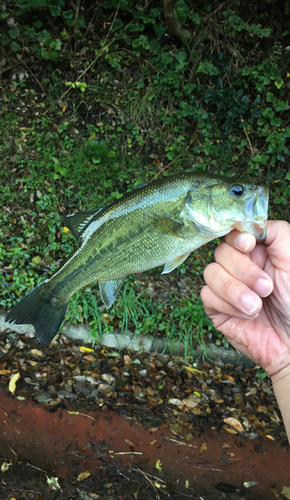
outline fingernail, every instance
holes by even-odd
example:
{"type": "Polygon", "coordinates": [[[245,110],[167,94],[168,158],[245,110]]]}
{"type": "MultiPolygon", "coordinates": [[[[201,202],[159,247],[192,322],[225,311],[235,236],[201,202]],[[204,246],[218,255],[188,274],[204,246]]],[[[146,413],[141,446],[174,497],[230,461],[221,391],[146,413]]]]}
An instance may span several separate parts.
{"type": "Polygon", "coordinates": [[[260,298],[258,297],[256,297],[250,294],[245,294],[241,297],[241,301],[242,305],[248,314],[252,314],[257,310],[260,305],[260,298]]]}
{"type": "Polygon", "coordinates": [[[259,278],[256,282],[253,287],[253,290],[261,297],[266,297],[271,294],[271,293],[273,290],[273,286],[272,282],[268,280],[263,278],[259,278]]]}
{"type": "Polygon", "coordinates": [[[252,237],[245,233],[241,233],[236,239],[236,245],[241,251],[246,252],[247,252],[252,242],[252,237]]]}

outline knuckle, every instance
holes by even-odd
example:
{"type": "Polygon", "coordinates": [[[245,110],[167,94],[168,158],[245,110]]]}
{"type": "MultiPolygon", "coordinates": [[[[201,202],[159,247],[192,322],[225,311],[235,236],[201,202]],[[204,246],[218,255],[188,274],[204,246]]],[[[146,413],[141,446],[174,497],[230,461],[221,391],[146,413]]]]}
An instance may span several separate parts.
{"type": "Polygon", "coordinates": [[[223,252],[225,251],[227,243],[223,242],[219,244],[216,248],[214,252],[215,261],[216,260],[218,260],[223,252]]]}
{"type": "Polygon", "coordinates": [[[227,297],[231,296],[232,298],[233,294],[233,289],[236,288],[236,279],[232,277],[230,277],[221,283],[221,291],[223,295],[227,297]]]}
{"type": "Polygon", "coordinates": [[[211,276],[213,276],[216,271],[217,264],[214,262],[209,264],[208,264],[204,270],[203,275],[205,282],[207,283],[211,276]]]}

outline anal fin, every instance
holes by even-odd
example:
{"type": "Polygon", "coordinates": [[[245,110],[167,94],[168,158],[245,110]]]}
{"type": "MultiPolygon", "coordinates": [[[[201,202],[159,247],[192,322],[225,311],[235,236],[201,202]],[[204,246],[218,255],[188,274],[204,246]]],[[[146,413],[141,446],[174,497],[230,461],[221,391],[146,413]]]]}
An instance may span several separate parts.
{"type": "Polygon", "coordinates": [[[162,274],[166,274],[171,272],[172,271],[177,267],[183,263],[190,254],[192,252],[187,252],[189,253],[186,253],[176,257],[173,259],[167,262],[166,263],[162,272],[162,274]]]}
{"type": "Polygon", "coordinates": [[[117,296],[124,281],[124,278],[119,278],[121,279],[103,281],[99,283],[100,292],[102,300],[107,309],[111,307],[115,301],[117,296]]]}

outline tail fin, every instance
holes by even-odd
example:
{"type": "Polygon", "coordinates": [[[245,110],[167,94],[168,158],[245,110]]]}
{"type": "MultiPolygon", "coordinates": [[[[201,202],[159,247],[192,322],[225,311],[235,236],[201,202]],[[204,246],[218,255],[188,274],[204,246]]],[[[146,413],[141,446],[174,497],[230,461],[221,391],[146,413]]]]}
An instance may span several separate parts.
{"type": "Polygon", "coordinates": [[[10,311],[5,320],[7,322],[19,324],[32,324],[34,327],[37,339],[40,344],[45,345],[49,343],[55,336],[63,320],[67,309],[68,303],[64,305],[60,304],[58,300],[49,293],[46,293],[42,283],[28,294],[10,311]]]}

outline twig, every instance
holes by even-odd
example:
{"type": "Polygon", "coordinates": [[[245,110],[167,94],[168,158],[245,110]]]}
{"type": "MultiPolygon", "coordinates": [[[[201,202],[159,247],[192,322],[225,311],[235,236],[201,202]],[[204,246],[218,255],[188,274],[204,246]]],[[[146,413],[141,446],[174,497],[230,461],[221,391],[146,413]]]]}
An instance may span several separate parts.
{"type": "Polygon", "coordinates": [[[114,455],[143,455],[143,453],[141,452],[114,452],[114,455]]]}
{"type": "Polygon", "coordinates": [[[23,61],[22,61],[27,70],[31,73],[33,77],[36,81],[44,93],[46,96],[47,94],[47,93],[42,85],[36,76],[26,63],[23,61]]]}
{"type": "MultiPolygon", "coordinates": [[[[90,65],[83,71],[79,77],[75,80],[74,85],[84,76],[91,67],[95,64],[98,59],[103,53],[115,40],[113,39],[110,43],[102,48],[96,57],[90,65]]],[[[59,100],[60,104],[62,104],[62,100],[65,96],[73,87],[74,86],[70,86],[62,95],[59,100]]],[[[47,114],[52,108],[51,106],[43,115],[43,116],[47,114]]]]}
{"type": "Polygon", "coordinates": [[[135,469],[137,470],[142,474],[143,474],[146,479],[152,487],[154,490],[158,499],[161,497],[159,496],[154,484],[151,480],[141,469],[137,468],[135,469]]]}
{"type": "Polygon", "coordinates": [[[161,173],[166,169],[178,158],[187,151],[196,138],[197,137],[198,129],[196,129],[193,139],[190,142],[182,152],[168,164],[156,174],[152,180],[152,181],[156,179],[160,174],[161,173]]]}
{"type": "Polygon", "coordinates": [[[241,116],[242,126],[243,124],[243,129],[247,138],[247,139],[251,152],[253,158],[255,156],[249,136],[245,127],[243,118],[241,116]]]}

